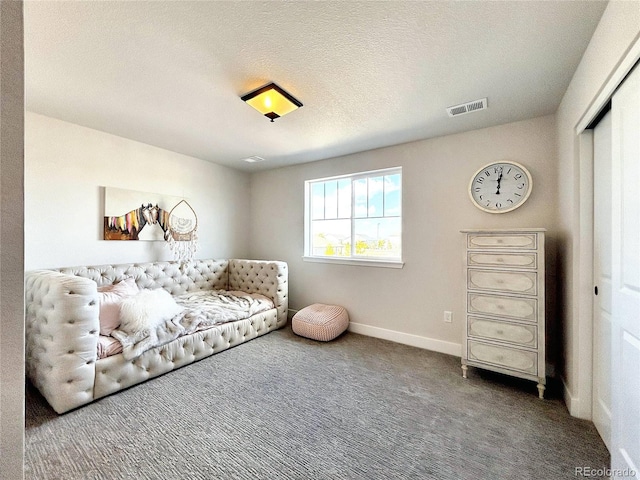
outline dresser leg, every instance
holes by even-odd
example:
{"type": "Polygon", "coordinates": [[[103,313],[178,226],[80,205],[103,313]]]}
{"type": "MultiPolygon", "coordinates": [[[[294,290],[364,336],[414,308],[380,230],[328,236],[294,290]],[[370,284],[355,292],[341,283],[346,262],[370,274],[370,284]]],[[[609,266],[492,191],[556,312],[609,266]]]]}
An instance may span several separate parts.
{"type": "Polygon", "coordinates": [[[468,369],[467,365],[462,364],[464,365],[461,366],[462,370],[462,374],[463,378],[467,379],[467,369],[468,369]]]}
{"type": "Polygon", "coordinates": [[[540,383],[537,386],[539,393],[539,397],[540,399],[544,399],[544,394],[545,388],[546,388],[544,384],[540,383]]]}

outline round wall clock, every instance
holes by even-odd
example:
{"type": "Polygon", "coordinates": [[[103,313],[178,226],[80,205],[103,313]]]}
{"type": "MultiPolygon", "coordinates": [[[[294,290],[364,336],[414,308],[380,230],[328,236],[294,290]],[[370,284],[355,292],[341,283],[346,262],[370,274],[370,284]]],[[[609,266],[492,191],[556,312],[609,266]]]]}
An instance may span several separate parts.
{"type": "Polygon", "coordinates": [[[474,205],[485,212],[494,213],[505,213],[520,207],[528,198],[532,189],[532,178],[530,173],[523,165],[510,161],[504,161],[491,163],[479,169],[472,177],[469,186],[469,194],[474,205]]]}

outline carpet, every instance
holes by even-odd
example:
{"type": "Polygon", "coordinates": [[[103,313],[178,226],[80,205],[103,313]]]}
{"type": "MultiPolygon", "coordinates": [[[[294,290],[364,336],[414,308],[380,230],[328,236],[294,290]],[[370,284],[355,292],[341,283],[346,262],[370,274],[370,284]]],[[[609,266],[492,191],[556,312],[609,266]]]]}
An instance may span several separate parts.
{"type": "Polygon", "coordinates": [[[470,368],[470,379],[462,379],[459,358],[347,332],[328,344],[297,337],[287,327],[59,416],[31,385],[27,387],[25,474],[26,480],[123,479],[209,480],[214,479],[511,479],[576,479],[576,467],[605,468],[611,459],[592,423],[571,417],[553,385],[547,391],[550,398],[539,401],[534,383],[470,368]]]}

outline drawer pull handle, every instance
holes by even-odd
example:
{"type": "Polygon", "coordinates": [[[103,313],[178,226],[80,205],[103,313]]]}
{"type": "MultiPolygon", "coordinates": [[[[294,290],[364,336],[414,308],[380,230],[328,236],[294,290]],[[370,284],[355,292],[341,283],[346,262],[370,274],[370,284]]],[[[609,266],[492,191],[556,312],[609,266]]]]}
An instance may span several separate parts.
{"type": "Polygon", "coordinates": [[[498,361],[502,361],[504,360],[504,356],[502,355],[498,355],[497,358],[498,361]]]}
{"type": "Polygon", "coordinates": [[[499,263],[505,262],[504,261],[504,259],[500,257],[499,257],[495,260],[499,263]]]}
{"type": "Polygon", "coordinates": [[[497,242],[497,243],[502,244],[503,242],[503,240],[502,239],[498,239],[497,242]]]}
{"type": "Polygon", "coordinates": [[[502,329],[498,329],[496,333],[500,335],[502,335],[504,333],[502,329]]]}

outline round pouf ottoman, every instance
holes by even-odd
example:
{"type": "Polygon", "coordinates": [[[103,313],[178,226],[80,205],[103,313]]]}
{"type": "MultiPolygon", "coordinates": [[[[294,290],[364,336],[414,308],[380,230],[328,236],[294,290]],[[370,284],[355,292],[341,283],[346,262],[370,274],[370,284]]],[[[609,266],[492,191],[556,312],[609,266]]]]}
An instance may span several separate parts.
{"type": "Polygon", "coordinates": [[[322,341],[329,341],[334,339],[347,329],[349,322],[348,314],[345,308],[335,305],[328,305],[316,303],[297,311],[292,320],[292,329],[295,334],[311,339],[322,341]]]}

